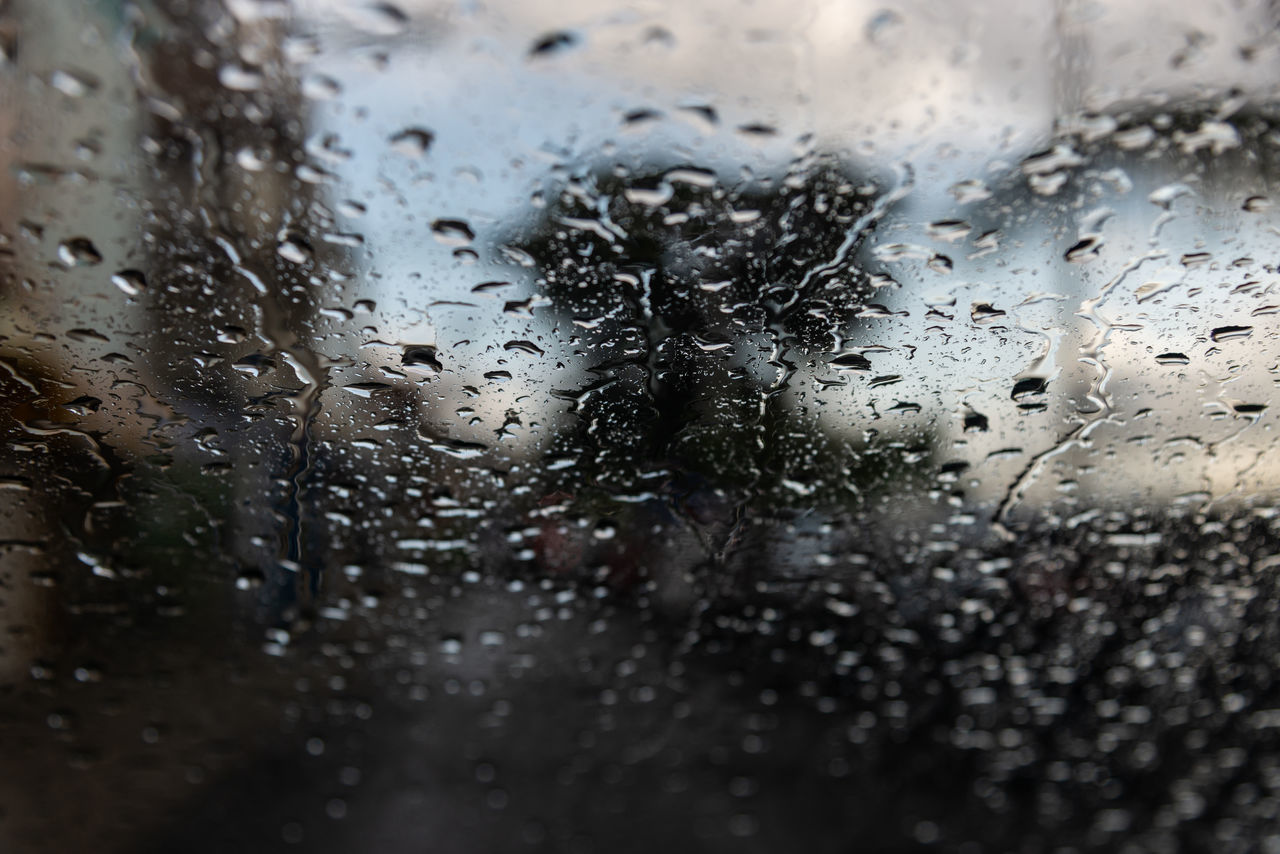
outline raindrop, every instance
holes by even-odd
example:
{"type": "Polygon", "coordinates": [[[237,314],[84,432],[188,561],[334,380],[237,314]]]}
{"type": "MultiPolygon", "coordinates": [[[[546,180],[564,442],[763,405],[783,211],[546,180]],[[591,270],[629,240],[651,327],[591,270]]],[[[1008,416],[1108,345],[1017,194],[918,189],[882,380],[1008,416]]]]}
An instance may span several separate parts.
{"type": "Polygon", "coordinates": [[[948,190],[960,205],[984,200],[990,198],[992,194],[984,182],[974,179],[970,179],[955,183],[948,190]]]}
{"type": "Polygon", "coordinates": [[[362,234],[351,232],[327,232],[321,235],[322,241],[331,245],[341,246],[352,249],[356,249],[362,247],[366,241],[362,234]]]}
{"type": "Polygon", "coordinates": [[[82,237],[75,237],[62,242],[58,247],[58,256],[63,265],[69,268],[84,266],[91,266],[101,263],[103,259],[101,254],[89,239],[82,237]]]}
{"type": "Polygon", "coordinates": [[[1012,400],[1021,400],[1036,395],[1043,394],[1046,390],[1047,386],[1047,382],[1044,378],[1036,377],[1028,377],[1017,380],[1012,390],[1011,395],[1012,400]]]}
{"type": "Polygon", "coordinates": [[[226,88],[237,91],[256,91],[262,88],[264,81],[262,73],[253,69],[236,65],[226,65],[219,68],[218,81],[226,88]]]}
{"type": "Polygon", "coordinates": [[[1090,235],[1083,238],[1068,249],[1064,255],[1065,260],[1072,263],[1083,263],[1095,259],[1102,244],[1101,238],[1095,235],[1090,235]]]}
{"type": "Polygon", "coordinates": [[[865,36],[868,42],[881,47],[888,47],[895,43],[900,37],[904,22],[901,15],[894,11],[886,9],[881,9],[872,14],[865,25],[865,36]]]}
{"type": "Polygon", "coordinates": [[[1064,144],[1057,144],[1047,151],[1043,151],[1027,158],[1021,163],[1021,171],[1028,176],[1051,176],[1062,175],[1062,180],[1066,180],[1063,170],[1082,165],[1087,160],[1069,146],[1064,144]]]}
{"type": "Polygon", "coordinates": [[[1146,147],[1156,140],[1155,130],[1146,124],[1125,130],[1116,132],[1113,137],[1115,143],[1121,150],[1136,151],[1146,147]]]}
{"type": "Polygon", "coordinates": [[[1205,121],[1196,131],[1189,133],[1176,133],[1175,137],[1184,153],[1192,153],[1206,148],[1210,149],[1213,155],[1219,156],[1228,150],[1239,146],[1242,142],[1238,131],[1229,123],[1217,121],[1205,121]]]}
{"type": "Polygon", "coordinates": [[[675,36],[666,28],[659,26],[653,26],[646,30],[644,36],[644,40],[646,44],[650,44],[659,45],[663,47],[671,47],[675,45],[676,41],[675,36]]]}
{"type": "Polygon", "coordinates": [[[543,35],[536,40],[528,52],[531,57],[543,57],[562,52],[576,45],[579,39],[576,34],[565,31],[557,31],[543,35]]]}
{"type": "Polygon", "coordinates": [[[236,152],[235,159],[238,166],[246,171],[255,172],[261,171],[267,167],[268,161],[262,158],[250,147],[243,147],[236,152]]]}
{"type": "Polygon", "coordinates": [[[303,264],[310,260],[312,255],[312,248],[304,239],[296,235],[288,235],[277,244],[277,254],[285,260],[295,264],[303,264]]]}
{"type": "Polygon", "coordinates": [[[326,75],[316,74],[309,75],[302,80],[301,87],[302,94],[306,97],[315,100],[330,100],[337,97],[342,91],[341,83],[326,75]]]}
{"type": "Polygon", "coordinates": [[[144,273],[135,269],[126,269],[112,275],[111,280],[121,291],[130,296],[138,296],[146,291],[147,285],[144,273]]]}
{"type": "Polygon", "coordinates": [[[969,223],[959,220],[940,220],[928,224],[925,231],[933,239],[951,243],[961,240],[972,231],[972,227],[969,223]]]}
{"type": "Polygon", "coordinates": [[[680,109],[700,119],[713,126],[719,124],[719,117],[717,111],[712,107],[708,105],[690,105],[681,107],[680,109]]]}
{"type": "Polygon", "coordinates": [[[409,16],[397,7],[389,3],[367,3],[365,4],[353,4],[343,7],[342,15],[356,28],[368,34],[378,36],[394,36],[402,33],[408,28],[409,16]]]}
{"type": "Polygon", "coordinates": [[[102,670],[98,667],[94,665],[85,665],[77,668],[73,671],[73,676],[77,682],[100,682],[102,678],[102,670]]]}
{"type": "Polygon", "coordinates": [[[1002,310],[996,309],[987,303],[974,303],[971,307],[971,318],[974,323],[982,324],[989,323],[1006,316],[1006,312],[1002,310]]]}
{"type": "Polygon", "coordinates": [[[277,365],[275,361],[265,354],[257,353],[248,355],[233,363],[232,367],[238,371],[250,376],[258,377],[275,369],[277,365]]]}
{"type": "Polygon", "coordinates": [[[376,382],[362,382],[345,385],[342,388],[350,393],[363,398],[370,398],[376,394],[388,391],[393,387],[388,384],[376,382]]]}
{"type": "Polygon", "coordinates": [[[869,371],[873,368],[871,362],[863,355],[859,353],[846,353],[840,355],[833,359],[830,364],[838,370],[843,371],[869,371]]]}
{"type": "Polygon", "coordinates": [[[440,440],[431,443],[429,446],[432,450],[460,460],[469,460],[481,457],[489,448],[483,444],[456,440],[440,440]]]}
{"type": "Polygon", "coordinates": [[[239,574],[236,579],[236,587],[238,590],[245,591],[255,590],[261,587],[265,581],[265,575],[259,570],[258,569],[247,570],[239,574]]]}
{"type": "Polygon", "coordinates": [[[525,340],[515,340],[506,342],[504,349],[510,351],[518,351],[538,356],[544,355],[544,351],[532,342],[525,340]]]}
{"type": "Polygon", "coordinates": [[[663,118],[663,114],[659,111],[647,108],[643,108],[627,112],[623,117],[623,124],[633,126],[655,121],[663,118]]]}
{"type": "Polygon", "coordinates": [[[102,404],[102,400],[98,398],[86,395],[78,398],[63,405],[64,409],[73,414],[82,417],[89,415],[90,413],[99,411],[102,404]]]}
{"type": "Polygon", "coordinates": [[[475,235],[469,224],[464,221],[447,219],[437,219],[431,223],[431,229],[437,240],[445,245],[460,246],[470,243],[474,239],[475,235]]]}
{"type": "Polygon", "coordinates": [[[402,130],[390,138],[389,143],[393,150],[408,157],[420,157],[427,153],[434,140],[434,134],[430,131],[422,128],[414,127],[402,130]]]}
{"type": "Polygon", "coordinates": [[[443,367],[437,356],[436,348],[423,345],[413,345],[405,347],[402,357],[402,366],[432,373],[439,373],[443,367]]]}
{"type": "Polygon", "coordinates": [[[1253,330],[1253,326],[1242,326],[1231,325],[1216,328],[1212,330],[1210,338],[1215,342],[1218,342],[1246,338],[1252,334],[1253,330]]]}
{"type": "Polygon", "coordinates": [[[1148,199],[1151,203],[1169,211],[1176,199],[1192,194],[1193,190],[1184,183],[1173,183],[1161,187],[1149,194],[1148,199]]]}
{"type": "Polygon", "coordinates": [[[536,261],[529,253],[516,247],[504,245],[499,247],[501,254],[509,261],[523,267],[532,267],[536,266],[536,261]]]}
{"type": "Polygon", "coordinates": [[[99,81],[94,76],[81,72],[72,72],[64,70],[55,70],[50,77],[50,85],[68,97],[77,98],[82,98],[96,91],[100,85],[99,81]]]}

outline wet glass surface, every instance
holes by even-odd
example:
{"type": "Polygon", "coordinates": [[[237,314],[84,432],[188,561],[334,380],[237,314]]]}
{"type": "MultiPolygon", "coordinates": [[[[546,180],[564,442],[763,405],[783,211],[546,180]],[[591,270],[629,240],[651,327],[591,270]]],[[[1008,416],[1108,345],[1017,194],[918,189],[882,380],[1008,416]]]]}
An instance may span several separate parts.
{"type": "Polygon", "coordinates": [[[1280,372],[1278,11],[1267,2],[666,3],[295,0],[8,0],[0,20],[0,851],[317,851],[1280,851],[1280,618],[1276,613],[1280,487],[1274,402],[1280,372]]]}

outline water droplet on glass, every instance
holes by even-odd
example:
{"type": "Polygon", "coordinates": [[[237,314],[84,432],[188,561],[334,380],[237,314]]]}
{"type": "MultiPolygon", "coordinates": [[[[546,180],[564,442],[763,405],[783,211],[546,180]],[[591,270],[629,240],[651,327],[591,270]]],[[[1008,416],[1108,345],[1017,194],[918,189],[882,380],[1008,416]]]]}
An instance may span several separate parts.
{"type": "Polygon", "coordinates": [[[421,128],[408,128],[397,133],[390,138],[389,143],[393,150],[407,157],[420,157],[427,153],[434,140],[434,135],[431,131],[421,128]]]}
{"type": "Polygon", "coordinates": [[[277,365],[275,360],[264,354],[256,353],[245,356],[233,363],[232,367],[236,370],[249,376],[258,377],[276,369],[277,365]]]}
{"type": "Polygon", "coordinates": [[[510,351],[518,351],[537,356],[545,355],[543,349],[539,347],[531,341],[523,340],[508,341],[504,345],[504,349],[510,351]]]}
{"type": "Polygon", "coordinates": [[[246,146],[238,150],[235,155],[235,159],[238,166],[246,171],[257,172],[264,170],[268,165],[268,161],[262,158],[250,147],[246,146]]]}
{"type": "Polygon", "coordinates": [[[578,35],[567,31],[556,31],[544,35],[535,40],[529,51],[530,57],[545,57],[565,51],[578,43],[578,35]]]}
{"type": "Polygon", "coordinates": [[[986,432],[989,428],[989,420],[987,416],[975,410],[969,409],[964,413],[963,426],[964,432],[986,432]]]}
{"type": "Polygon", "coordinates": [[[1184,196],[1192,194],[1193,190],[1184,183],[1173,183],[1161,187],[1153,191],[1148,195],[1148,199],[1151,203],[1167,210],[1171,208],[1176,200],[1184,196]]]}
{"type": "Polygon", "coordinates": [[[277,254],[285,260],[295,264],[304,264],[312,258],[312,249],[309,243],[299,236],[295,235],[289,235],[280,241],[277,246],[277,254]]]}
{"type": "Polygon", "coordinates": [[[60,69],[53,72],[50,77],[50,85],[66,96],[74,98],[83,98],[95,92],[100,86],[99,80],[94,76],[85,72],[74,72],[60,69]]]}
{"type": "Polygon", "coordinates": [[[1072,263],[1081,263],[1095,259],[1102,244],[1102,239],[1094,234],[1083,238],[1069,248],[1064,255],[1065,260],[1072,263]]]}
{"type": "Polygon", "coordinates": [[[250,92],[260,90],[265,83],[263,74],[258,70],[238,65],[224,65],[219,69],[218,80],[226,88],[236,91],[250,92]]]}
{"type": "Polygon", "coordinates": [[[901,35],[904,25],[903,17],[893,10],[882,9],[875,12],[869,17],[865,26],[865,36],[868,42],[881,47],[886,47],[896,44],[901,35]]]}
{"type": "Polygon", "coordinates": [[[972,227],[969,223],[958,220],[942,220],[929,223],[926,229],[927,234],[933,239],[951,243],[964,239],[972,231],[972,227]]]}
{"type": "Polygon", "coordinates": [[[1210,336],[1214,342],[1220,342],[1246,338],[1252,334],[1253,330],[1252,326],[1227,325],[1213,329],[1210,336]]]}
{"type": "Polygon", "coordinates": [[[86,266],[92,266],[101,263],[103,259],[101,254],[89,239],[82,237],[75,237],[62,242],[58,247],[58,257],[62,264],[68,268],[86,266]]]}
{"type": "Polygon", "coordinates": [[[994,308],[989,303],[974,303],[971,307],[971,318],[974,323],[981,324],[991,323],[1006,316],[1006,312],[1002,310],[994,308]]]}
{"type": "Polygon", "coordinates": [[[410,21],[409,16],[397,6],[384,2],[351,2],[340,7],[342,16],[357,29],[365,33],[376,36],[396,36],[405,32],[410,21]]]}
{"type": "Polygon", "coordinates": [[[1011,398],[1016,401],[1025,399],[1034,396],[1044,394],[1047,388],[1047,381],[1039,377],[1027,377],[1018,380],[1013,387],[1011,394],[1011,398]]]}
{"type": "Polygon", "coordinates": [[[860,353],[846,353],[833,358],[830,363],[834,367],[838,370],[843,371],[869,371],[873,368],[870,360],[860,353]]]}
{"type": "Polygon", "coordinates": [[[990,198],[992,194],[984,182],[976,179],[970,179],[954,183],[949,189],[950,194],[961,204],[967,204],[984,200],[990,198]]]}
{"type": "Polygon", "coordinates": [[[130,296],[137,296],[147,291],[147,283],[143,273],[135,269],[125,269],[111,276],[111,280],[121,291],[130,296]]]}
{"type": "Polygon", "coordinates": [[[323,74],[313,74],[306,77],[302,80],[301,87],[302,94],[306,97],[315,100],[332,100],[342,93],[342,85],[336,80],[323,74]]]}
{"type": "Polygon", "coordinates": [[[444,219],[437,219],[431,223],[431,229],[437,240],[445,245],[460,246],[468,244],[474,240],[475,235],[468,223],[460,220],[444,219]]]}
{"type": "Polygon", "coordinates": [[[345,391],[362,398],[370,398],[377,394],[391,390],[392,386],[386,383],[372,382],[361,382],[346,385],[342,387],[345,391]]]}
{"type": "Polygon", "coordinates": [[[413,345],[405,348],[402,357],[402,365],[406,368],[410,368],[434,374],[443,370],[443,366],[438,358],[436,348],[423,345],[413,345]]]}

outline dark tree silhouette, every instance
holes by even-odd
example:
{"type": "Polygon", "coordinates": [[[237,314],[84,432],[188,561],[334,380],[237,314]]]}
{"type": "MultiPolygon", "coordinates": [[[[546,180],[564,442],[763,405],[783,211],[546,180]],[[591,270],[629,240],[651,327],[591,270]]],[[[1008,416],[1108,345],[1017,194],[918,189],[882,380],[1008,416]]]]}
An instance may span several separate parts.
{"type": "Polygon", "coordinates": [[[576,434],[561,437],[566,449],[585,449],[571,477],[611,490],[647,490],[656,472],[672,469],[739,489],[786,465],[779,457],[785,418],[773,401],[791,374],[793,355],[830,350],[873,291],[868,275],[853,260],[879,189],[832,159],[800,162],[782,181],[756,181],[728,188],[710,172],[682,167],[638,176],[621,171],[585,174],[570,182],[548,208],[546,218],[517,244],[539,262],[539,285],[596,380],[560,395],[573,400],[580,419],[576,434]]]}

